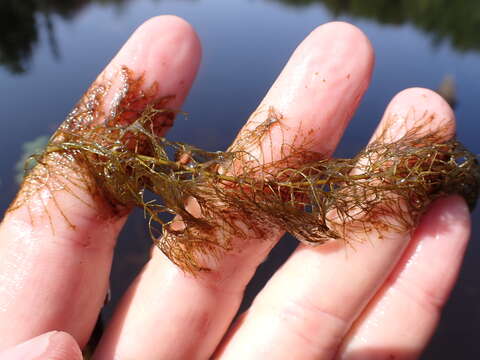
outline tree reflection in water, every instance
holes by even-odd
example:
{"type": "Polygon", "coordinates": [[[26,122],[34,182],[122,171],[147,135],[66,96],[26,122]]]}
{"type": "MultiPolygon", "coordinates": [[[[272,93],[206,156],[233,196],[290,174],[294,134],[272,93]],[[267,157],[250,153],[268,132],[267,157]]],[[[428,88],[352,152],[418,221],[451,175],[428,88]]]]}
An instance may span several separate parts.
{"type": "Polygon", "coordinates": [[[54,57],[59,57],[59,51],[55,37],[55,33],[54,24],[51,19],[52,15],[58,15],[65,19],[72,19],[86,6],[92,3],[109,4],[114,4],[120,6],[130,0],[20,0],[1,0],[0,5],[0,64],[7,68],[7,70],[13,73],[21,73],[27,70],[29,60],[39,39],[39,31],[42,26],[46,28],[49,43],[54,57]]]}
{"type": "Polygon", "coordinates": [[[480,50],[480,38],[477,33],[480,28],[480,0],[459,0],[455,1],[447,0],[399,0],[395,1],[387,0],[371,0],[367,1],[357,0],[273,0],[284,4],[298,7],[316,4],[322,4],[336,16],[343,15],[372,19],[382,24],[411,24],[431,35],[436,43],[449,40],[455,48],[460,51],[475,50],[480,50]]]}
{"type": "MultiPolygon", "coordinates": [[[[456,49],[461,51],[472,50],[480,50],[480,38],[477,32],[480,27],[480,0],[460,0],[456,1],[444,0],[400,0],[396,1],[382,0],[361,1],[357,0],[269,0],[292,6],[307,6],[313,4],[322,4],[332,13],[336,16],[343,15],[372,19],[383,24],[411,24],[431,35],[435,43],[450,41],[456,49]]],[[[97,4],[121,6],[130,0],[1,0],[0,5],[0,63],[12,73],[22,73],[26,70],[36,44],[39,38],[38,31],[43,25],[46,29],[53,56],[58,57],[59,53],[55,38],[55,30],[51,19],[51,15],[58,15],[65,19],[70,19],[79,14],[82,9],[91,4],[97,4]]]]}

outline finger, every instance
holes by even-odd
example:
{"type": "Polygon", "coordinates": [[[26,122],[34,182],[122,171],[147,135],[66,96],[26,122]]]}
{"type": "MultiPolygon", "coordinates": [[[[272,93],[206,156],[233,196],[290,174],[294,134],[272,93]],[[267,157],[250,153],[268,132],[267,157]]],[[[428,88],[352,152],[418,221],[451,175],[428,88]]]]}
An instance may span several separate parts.
{"type": "MultiPolygon", "coordinates": [[[[334,242],[316,248],[300,246],[267,284],[257,297],[249,310],[240,320],[225,345],[220,358],[225,359],[235,358],[314,359],[328,359],[333,357],[342,339],[356,318],[392,269],[409,240],[409,233],[387,232],[382,240],[372,235],[367,242],[355,246],[355,250],[346,254],[343,247],[334,242]]],[[[399,138],[409,129],[421,126],[420,121],[430,121],[429,126],[432,131],[440,128],[447,133],[452,134],[454,130],[454,120],[452,111],[439,96],[430,91],[422,89],[409,89],[396,96],[388,107],[376,135],[388,141],[399,138]],[[393,121],[396,131],[385,131],[385,126],[393,121]]]]}
{"type": "MultiPolygon", "coordinates": [[[[203,359],[209,357],[224,334],[242,299],[244,288],[281,233],[272,232],[264,242],[243,242],[241,251],[229,252],[217,263],[212,265],[212,271],[194,276],[186,274],[170,263],[158,250],[154,250],[152,258],[123,299],[96,353],[98,359],[123,358],[174,358],[203,359]]],[[[282,114],[281,125],[283,132],[269,132],[265,137],[265,142],[257,143],[260,147],[265,146],[263,153],[273,159],[281,154],[269,155],[268,146],[280,143],[288,145],[296,142],[299,126],[304,134],[312,134],[309,145],[312,150],[331,153],[343,130],[367,86],[373,63],[372,49],[366,37],[357,29],[350,25],[341,23],[332,23],[320,27],[310,34],[295,51],[285,68],[262,103],[242,131],[254,128],[269,116],[269,108],[282,114]]],[[[250,147],[250,151],[261,151],[250,147]]]]}
{"type": "Polygon", "coordinates": [[[53,331],[42,335],[41,335],[0,352],[0,360],[10,360],[14,359],[31,360],[46,360],[50,359],[63,360],[79,360],[83,359],[82,352],[72,336],[63,332],[53,331]]]}
{"type": "MultiPolygon", "coordinates": [[[[115,241],[118,233],[125,220],[125,216],[116,214],[106,202],[74,185],[65,190],[52,192],[57,180],[51,175],[44,186],[31,195],[27,182],[11,210],[6,214],[0,229],[0,349],[52,329],[62,329],[72,334],[81,345],[85,344],[93,327],[105,297],[115,241]]],[[[166,16],[152,19],[141,26],[133,35],[97,80],[97,85],[107,85],[110,80],[114,83],[107,97],[116,90],[115,78],[122,66],[126,66],[137,76],[144,74],[145,87],[158,81],[158,86],[152,100],[168,95],[176,95],[168,106],[176,108],[180,106],[191,85],[199,63],[200,51],[199,42],[191,26],[176,17],[166,16]]],[[[77,174],[71,170],[65,177],[76,179],[77,174]]],[[[109,105],[105,105],[104,113],[109,113],[109,105]]]]}
{"type": "Polygon", "coordinates": [[[357,321],[342,345],[337,357],[341,359],[382,359],[388,356],[400,359],[417,359],[428,342],[438,322],[441,310],[447,299],[458,275],[470,232],[470,216],[464,200],[458,196],[438,200],[424,217],[413,235],[412,242],[393,272],[357,321]]]}

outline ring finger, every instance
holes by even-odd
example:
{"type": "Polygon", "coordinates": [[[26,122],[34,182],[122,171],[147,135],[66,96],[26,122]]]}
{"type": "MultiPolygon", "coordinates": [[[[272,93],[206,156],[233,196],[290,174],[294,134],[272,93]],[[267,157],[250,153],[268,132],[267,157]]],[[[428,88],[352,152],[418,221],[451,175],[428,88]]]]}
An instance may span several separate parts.
{"type": "MultiPolygon", "coordinates": [[[[368,241],[355,245],[355,250],[350,253],[344,253],[349,250],[335,242],[314,248],[301,245],[268,283],[256,298],[251,307],[241,318],[225,343],[219,357],[223,359],[330,359],[334,357],[340,344],[355,320],[360,314],[390,273],[410,240],[409,232],[385,231],[380,238],[374,231],[369,234],[368,241]]],[[[440,132],[448,138],[454,134],[455,125],[453,112],[441,97],[427,89],[409,89],[396,96],[389,105],[373,139],[381,136],[383,141],[394,141],[411,129],[427,128],[430,133],[440,132]]]]}

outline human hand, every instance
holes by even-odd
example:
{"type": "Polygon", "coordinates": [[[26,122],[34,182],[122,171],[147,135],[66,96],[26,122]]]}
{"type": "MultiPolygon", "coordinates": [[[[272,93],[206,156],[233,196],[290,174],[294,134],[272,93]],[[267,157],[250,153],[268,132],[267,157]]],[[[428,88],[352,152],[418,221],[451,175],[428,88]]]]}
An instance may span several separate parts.
{"type": "MultiPolygon", "coordinates": [[[[241,252],[228,253],[206,273],[193,276],[178,269],[159,250],[154,249],[150,260],[125,295],[105,333],[94,357],[100,359],[203,359],[207,358],[328,359],[416,358],[420,354],[435,328],[442,307],[456,278],[469,234],[469,214],[462,198],[450,197],[436,202],[422,219],[414,234],[384,233],[384,240],[373,237],[346,256],[338,240],[315,248],[301,245],[260,292],[249,311],[241,317],[232,329],[228,329],[241,301],[245,287],[259,265],[282,234],[274,231],[262,242],[246,242],[241,252]]],[[[89,200],[58,191],[54,197],[34,197],[27,205],[6,214],[0,230],[0,349],[15,351],[14,345],[50,330],[62,330],[72,335],[80,347],[87,342],[105,297],[115,241],[126,217],[99,216],[88,204],[89,200]],[[29,210],[42,209],[44,215],[32,222],[29,210]]],[[[368,84],[373,66],[373,52],[367,38],[357,29],[345,23],[331,23],[318,28],[300,45],[259,107],[263,109],[271,107],[283,115],[284,131],[280,140],[274,132],[268,141],[290,144],[295,141],[300,120],[303,129],[311,129],[314,139],[308,143],[311,150],[331,155],[368,84]]],[[[103,73],[109,79],[123,64],[139,74],[144,73],[146,82],[159,81],[158,97],[176,94],[170,107],[180,108],[196,74],[200,56],[200,43],[191,27],[178,18],[168,16],[152,19],[139,28],[103,73]]],[[[398,139],[407,130],[428,119],[430,130],[454,134],[454,113],[437,94],[425,89],[408,89],[397,95],[389,105],[374,137],[386,133],[385,141],[398,139]]],[[[66,333],[55,333],[50,351],[56,351],[62,359],[80,358],[78,347],[66,333]]],[[[265,111],[256,111],[251,118],[249,124],[262,122],[265,111]]],[[[0,358],[29,358],[0,352],[0,358]]],[[[40,358],[52,358],[51,353],[44,353],[40,358]]]]}

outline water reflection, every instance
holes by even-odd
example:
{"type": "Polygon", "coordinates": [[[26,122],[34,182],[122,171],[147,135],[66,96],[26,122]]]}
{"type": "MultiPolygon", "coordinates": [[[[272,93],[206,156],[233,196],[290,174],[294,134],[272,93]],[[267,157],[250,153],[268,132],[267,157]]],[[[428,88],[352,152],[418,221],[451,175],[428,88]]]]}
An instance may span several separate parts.
{"type": "Polygon", "coordinates": [[[16,0],[1,0],[0,5],[0,46],[0,64],[7,68],[11,73],[21,73],[27,70],[29,60],[39,39],[39,31],[42,26],[46,28],[48,39],[53,56],[58,58],[60,53],[56,42],[54,24],[52,21],[52,16],[57,15],[65,19],[70,19],[76,16],[86,6],[91,3],[112,4],[120,6],[130,0],[24,0],[20,1],[16,0]]]}
{"type": "MultiPolygon", "coordinates": [[[[305,6],[317,3],[322,4],[335,16],[346,15],[372,19],[383,24],[403,24],[410,23],[432,35],[435,43],[450,41],[457,50],[480,50],[480,38],[476,33],[480,26],[480,2],[476,0],[462,0],[453,2],[448,0],[426,0],[419,2],[415,0],[402,0],[398,1],[376,0],[365,2],[353,0],[272,0],[291,6],[305,6]]],[[[59,52],[55,37],[54,23],[50,20],[53,15],[57,15],[65,19],[71,19],[81,12],[88,4],[111,4],[120,7],[131,0],[2,0],[0,4],[0,63],[12,73],[21,73],[27,70],[29,61],[39,38],[39,28],[45,27],[53,56],[59,57],[59,52]]]]}
{"type": "Polygon", "coordinates": [[[447,40],[451,42],[455,48],[462,51],[471,50],[480,50],[480,38],[477,33],[480,28],[480,2],[476,0],[461,0],[457,1],[443,0],[400,0],[396,1],[386,0],[374,0],[368,1],[346,0],[274,0],[291,6],[305,6],[317,3],[326,6],[335,16],[346,15],[371,19],[383,24],[394,24],[398,25],[409,23],[432,35],[435,43],[447,40]]]}

